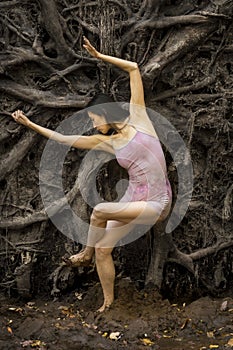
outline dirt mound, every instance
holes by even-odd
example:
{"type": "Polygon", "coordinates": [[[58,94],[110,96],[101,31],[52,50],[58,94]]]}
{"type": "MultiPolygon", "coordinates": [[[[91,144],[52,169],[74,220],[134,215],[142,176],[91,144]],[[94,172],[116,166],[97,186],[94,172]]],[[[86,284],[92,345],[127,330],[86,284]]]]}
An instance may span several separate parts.
{"type": "Polygon", "coordinates": [[[214,300],[208,297],[204,297],[187,305],[172,304],[167,300],[163,300],[161,296],[157,291],[137,290],[129,278],[118,280],[116,286],[116,300],[110,309],[101,314],[96,312],[102,301],[102,294],[100,284],[96,284],[84,292],[77,290],[55,301],[38,299],[32,300],[26,303],[22,301],[2,298],[0,312],[0,350],[9,349],[13,350],[28,349],[52,350],[103,349],[144,349],[148,347],[155,349],[226,349],[226,345],[231,349],[233,328],[232,322],[233,318],[233,299],[229,298],[214,300]]]}

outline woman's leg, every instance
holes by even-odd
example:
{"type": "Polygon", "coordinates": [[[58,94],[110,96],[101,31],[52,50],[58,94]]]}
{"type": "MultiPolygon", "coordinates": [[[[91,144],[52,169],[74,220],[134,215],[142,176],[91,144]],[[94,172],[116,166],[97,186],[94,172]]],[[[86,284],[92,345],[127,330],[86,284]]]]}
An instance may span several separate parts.
{"type": "Polygon", "coordinates": [[[110,306],[114,299],[114,288],[115,270],[111,254],[114,247],[119,240],[130,232],[133,227],[138,224],[142,224],[153,225],[159,218],[163,208],[158,206],[156,209],[150,203],[139,201],[141,202],[117,203],[101,203],[94,208],[91,218],[89,234],[88,235],[88,244],[83,252],[72,257],[79,267],[80,258],[85,261],[90,258],[90,251],[93,255],[93,249],[95,248],[97,270],[103,291],[104,297],[104,302],[99,311],[104,311],[106,307],[110,306]]]}
{"type": "MultiPolygon", "coordinates": [[[[131,229],[131,225],[142,224],[153,225],[159,218],[162,211],[162,206],[158,206],[156,209],[149,203],[142,201],[137,202],[124,202],[114,203],[110,202],[106,203],[100,203],[95,207],[91,216],[86,248],[79,253],[72,256],[66,262],[73,266],[86,266],[91,263],[92,257],[94,252],[94,248],[97,242],[99,242],[104,235],[107,223],[107,221],[112,220],[123,222],[127,232],[127,225],[131,224],[129,230],[131,229]]],[[[120,238],[116,240],[118,233],[117,229],[111,228],[112,235],[107,237],[109,237],[108,242],[105,239],[105,248],[113,248],[115,244],[120,238]]]]}
{"type": "Polygon", "coordinates": [[[103,292],[104,298],[104,303],[98,311],[102,312],[111,305],[114,299],[114,287],[115,273],[115,269],[112,257],[112,253],[113,247],[117,242],[120,239],[129,233],[134,226],[134,225],[127,224],[117,221],[108,221],[106,229],[106,233],[100,241],[96,243],[95,250],[96,265],[97,271],[100,281],[103,292]],[[104,248],[110,246],[110,248],[104,248]]]}

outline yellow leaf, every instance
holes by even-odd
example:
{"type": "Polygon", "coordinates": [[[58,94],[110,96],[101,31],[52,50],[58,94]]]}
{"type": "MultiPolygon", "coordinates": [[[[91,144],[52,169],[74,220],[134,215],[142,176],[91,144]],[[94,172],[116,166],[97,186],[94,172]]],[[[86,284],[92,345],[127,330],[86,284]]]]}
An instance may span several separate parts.
{"type": "Polygon", "coordinates": [[[207,333],[208,338],[213,338],[214,336],[214,332],[212,331],[208,332],[207,333]]]}
{"type": "Polygon", "coordinates": [[[45,343],[39,340],[34,340],[32,344],[31,343],[31,347],[43,346],[47,345],[45,343]]]}
{"type": "Polygon", "coordinates": [[[13,334],[13,332],[11,328],[11,326],[10,328],[8,325],[7,330],[10,334],[13,334]]]}
{"type": "Polygon", "coordinates": [[[105,337],[105,339],[108,335],[107,331],[106,333],[105,331],[102,335],[102,337],[105,337]]]}
{"type": "Polygon", "coordinates": [[[233,347],[233,338],[232,338],[228,341],[227,345],[233,347]]]}
{"type": "Polygon", "coordinates": [[[183,324],[182,324],[180,328],[181,328],[182,331],[188,324],[191,320],[189,317],[188,320],[187,318],[183,324]]]}
{"type": "Polygon", "coordinates": [[[144,339],[140,339],[143,343],[144,345],[149,346],[153,345],[155,343],[153,342],[149,339],[147,338],[142,338],[144,339]]]}
{"type": "Polygon", "coordinates": [[[219,345],[215,344],[210,344],[209,347],[209,349],[218,349],[219,347],[219,345]]]}

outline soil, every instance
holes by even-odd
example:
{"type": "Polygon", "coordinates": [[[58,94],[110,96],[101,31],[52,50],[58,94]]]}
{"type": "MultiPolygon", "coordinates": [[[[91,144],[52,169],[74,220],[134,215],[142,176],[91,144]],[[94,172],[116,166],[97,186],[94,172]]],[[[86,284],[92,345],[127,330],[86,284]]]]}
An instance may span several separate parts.
{"type": "Polygon", "coordinates": [[[229,297],[218,299],[206,296],[187,304],[183,301],[177,304],[172,304],[169,300],[163,299],[159,292],[150,288],[137,290],[134,283],[128,278],[119,278],[116,282],[116,299],[112,307],[100,315],[96,311],[101,305],[103,299],[100,284],[96,283],[83,291],[76,289],[54,300],[47,297],[42,297],[25,301],[25,300],[1,296],[0,319],[1,326],[0,331],[0,350],[38,349],[45,350],[50,349],[54,350],[123,349],[175,349],[179,350],[196,349],[229,349],[233,347],[233,298],[229,297]]]}

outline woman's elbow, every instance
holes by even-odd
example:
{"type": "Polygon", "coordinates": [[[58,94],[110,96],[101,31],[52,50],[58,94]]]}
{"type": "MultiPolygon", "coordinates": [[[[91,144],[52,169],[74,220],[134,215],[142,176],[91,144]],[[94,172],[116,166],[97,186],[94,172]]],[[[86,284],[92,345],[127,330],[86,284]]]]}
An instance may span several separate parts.
{"type": "Polygon", "coordinates": [[[129,72],[136,71],[134,70],[139,70],[138,64],[136,62],[132,62],[129,68],[129,72]]]}

